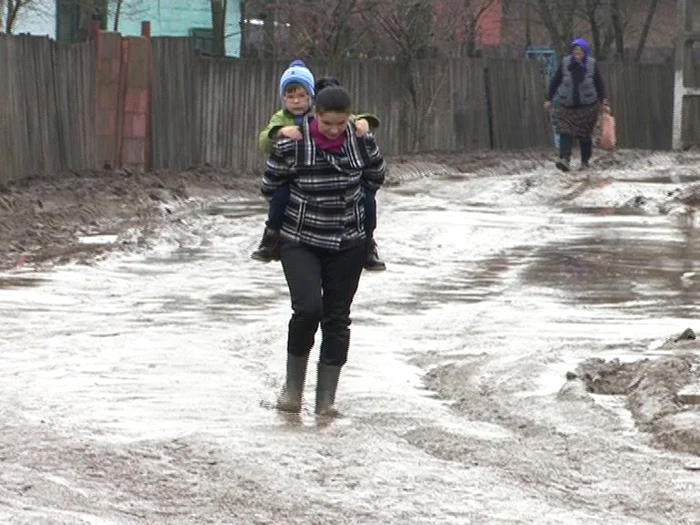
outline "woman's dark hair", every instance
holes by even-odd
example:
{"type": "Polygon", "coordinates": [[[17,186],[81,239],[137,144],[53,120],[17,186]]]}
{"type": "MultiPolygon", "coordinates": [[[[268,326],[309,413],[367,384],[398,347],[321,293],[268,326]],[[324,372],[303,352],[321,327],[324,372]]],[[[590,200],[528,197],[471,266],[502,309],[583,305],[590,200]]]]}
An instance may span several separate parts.
{"type": "Polygon", "coordinates": [[[315,93],[319,93],[323,89],[327,87],[336,86],[341,86],[340,82],[337,78],[333,77],[322,77],[317,79],[315,83],[314,90],[315,88],[315,93]]]}
{"type": "Polygon", "coordinates": [[[343,86],[330,86],[324,88],[317,94],[315,102],[315,108],[317,113],[331,112],[350,113],[351,111],[351,98],[349,93],[343,86]]]}

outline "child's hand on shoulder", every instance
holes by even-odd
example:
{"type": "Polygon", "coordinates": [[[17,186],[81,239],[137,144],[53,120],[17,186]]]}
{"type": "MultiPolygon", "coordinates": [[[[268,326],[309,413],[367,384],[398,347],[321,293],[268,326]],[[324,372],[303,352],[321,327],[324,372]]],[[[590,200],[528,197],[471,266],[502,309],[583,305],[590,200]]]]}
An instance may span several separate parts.
{"type": "Polygon", "coordinates": [[[303,137],[301,132],[297,126],[286,126],[281,128],[278,132],[277,137],[278,139],[287,138],[294,140],[302,140],[303,137]]]}
{"type": "Polygon", "coordinates": [[[370,127],[368,121],[365,119],[360,119],[355,122],[356,129],[356,133],[357,137],[364,137],[368,134],[370,127]]]}

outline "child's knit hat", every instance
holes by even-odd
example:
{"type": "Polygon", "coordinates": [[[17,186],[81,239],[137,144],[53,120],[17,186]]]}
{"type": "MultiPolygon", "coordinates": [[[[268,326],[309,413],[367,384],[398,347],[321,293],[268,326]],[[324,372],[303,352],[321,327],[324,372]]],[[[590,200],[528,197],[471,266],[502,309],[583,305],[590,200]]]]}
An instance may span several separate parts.
{"type": "Polygon", "coordinates": [[[302,60],[293,60],[280,78],[280,98],[284,98],[286,88],[291,84],[298,84],[304,88],[309,96],[313,99],[315,95],[314,87],[315,81],[314,76],[302,60]]]}

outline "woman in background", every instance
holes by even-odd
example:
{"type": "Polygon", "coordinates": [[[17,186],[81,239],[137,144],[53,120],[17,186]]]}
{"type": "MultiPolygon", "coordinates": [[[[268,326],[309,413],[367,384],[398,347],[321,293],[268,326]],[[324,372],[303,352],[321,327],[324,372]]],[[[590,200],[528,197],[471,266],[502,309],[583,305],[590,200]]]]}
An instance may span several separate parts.
{"type": "Polygon", "coordinates": [[[563,60],[550,84],[545,105],[547,111],[551,110],[553,100],[555,95],[560,104],[559,112],[560,151],[559,159],[556,163],[557,168],[565,172],[569,172],[574,139],[578,139],[581,152],[581,163],[579,169],[584,170],[588,168],[592,154],[592,135],[601,110],[600,103],[607,105],[605,87],[596,61],[591,55],[589,44],[581,37],[571,43],[569,55],[563,60]]]}

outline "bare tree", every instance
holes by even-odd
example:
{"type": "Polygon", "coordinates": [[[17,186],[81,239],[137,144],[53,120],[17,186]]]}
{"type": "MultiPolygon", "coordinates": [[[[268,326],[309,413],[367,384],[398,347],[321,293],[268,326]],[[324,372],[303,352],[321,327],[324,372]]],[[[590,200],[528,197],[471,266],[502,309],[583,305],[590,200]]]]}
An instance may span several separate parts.
{"type": "Polygon", "coordinates": [[[402,63],[408,64],[414,60],[428,57],[431,53],[435,27],[435,15],[433,3],[428,0],[394,0],[384,1],[373,0],[366,2],[368,9],[362,13],[364,24],[376,24],[383,34],[393,44],[396,58],[402,63]]]}
{"type": "Polygon", "coordinates": [[[351,56],[359,56],[363,51],[363,44],[365,37],[371,30],[371,24],[364,24],[361,16],[366,8],[360,0],[302,0],[281,5],[278,11],[278,21],[290,27],[288,47],[294,50],[294,54],[323,60],[334,68],[340,61],[351,56]]]}
{"type": "Polygon", "coordinates": [[[34,8],[41,7],[40,3],[35,0],[4,0],[4,32],[11,35],[14,31],[15,26],[19,18],[25,11],[29,11],[34,8]]]}
{"type": "Polygon", "coordinates": [[[441,47],[445,46],[451,49],[457,49],[459,56],[476,57],[479,53],[479,41],[482,36],[482,23],[486,15],[496,4],[496,0],[448,0],[442,4],[443,10],[437,17],[437,24],[439,29],[437,37],[437,45],[441,47]]]}
{"type": "Polygon", "coordinates": [[[55,15],[55,7],[43,0],[0,0],[0,32],[4,32],[8,34],[14,33],[18,22],[24,19],[31,18],[37,18],[48,19],[55,15]]]}
{"type": "Polygon", "coordinates": [[[114,15],[113,18],[113,26],[112,30],[116,32],[119,30],[119,24],[121,19],[122,11],[124,0],[114,0],[112,1],[114,15]]]}
{"type": "Polygon", "coordinates": [[[650,0],[650,4],[645,19],[634,56],[634,61],[638,63],[641,59],[653,21],[658,5],[658,0],[650,0]]]}
{"type": "Polygon", "coordinates": [[[148,12],[148,7],[143,5],[142,0],[109,0],[109,12],[112,13],[112,31],[119,31],[120,25],[124,18],[132,19],[132,20],[145,14],[148,12]]]}
{"type": "Polygon", "coordinates": [[[619,4],[617,0],[609,0],[609,2],[602,0],[586,0],[582,8],[582,18],[587,25],[591,35],[594,56],[601,60],[607,59],[609,52],[614,40],[619,39],[621,47],[618,51],[620,57],[624,57],[624,29],[622,19],[622,15],[619,9],[619,4]]]}
{"type": "Polygon", "coordinates": [[[597,58],[605,60],[613,53],[620,60],[626,60],[631,38],[636,32],[636,25],[643,19],[634,57],[636,61],[640,60],[659,4],[659,0],[650,0],[644,4],[638,0],[529,0],[529,5],[542,25],[546,28],[553,46],[561,53],[568,52],[568,42],[577,34],[589,34],[594,52],[597,58]]]}
{"type": "Polygon", "coordinates": [[[625,28],[624,15],[621,9],[620,0],[610,0],[610,19],[613,31],[616,51],[618,58],[623,61],[625,60],[625,28]]]}
{"type": "Polygon", "coordinates": [[[437,41],[437,12],[435,3],[428,0],[401,0],[377,1],[368,2],[369,9],[363,13],[364,23],[369,24],[375,23],[378,29],[377,36],[383,36],[393,48],[393,55],[401,66],[396,73],[401,77],[396,79],[405,87],[407,111],[402,112],[403,126],[410,132],[406,135],[412,138],[412,143],[405,145],[412,151],[417,151],[427,132],[422,124],[435,109],[435,103],[446,83],[448,69],[444,68],[443,72],[436,71],[437,88],[431,90],[429,86],[433,83],[421,78],[421,70],[417,66],[417,60],[435,57],[438,52],[437,41]]]}
{"type": "Polygon", "coordinates": [[[574,33],[576,19],[576,15],[579,5],[579,0],[531,0],[531,6],[546,29],[550,36],[552,46],[561,54],[566,54],[572,37],[574,33]]]}

